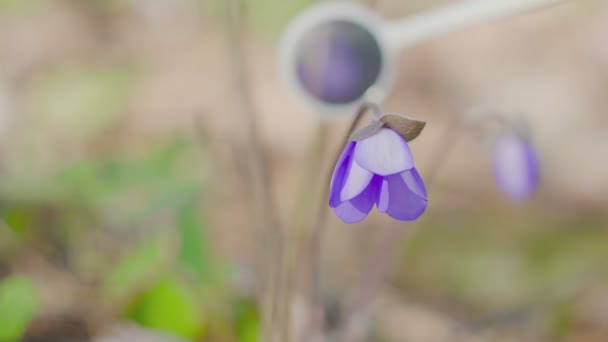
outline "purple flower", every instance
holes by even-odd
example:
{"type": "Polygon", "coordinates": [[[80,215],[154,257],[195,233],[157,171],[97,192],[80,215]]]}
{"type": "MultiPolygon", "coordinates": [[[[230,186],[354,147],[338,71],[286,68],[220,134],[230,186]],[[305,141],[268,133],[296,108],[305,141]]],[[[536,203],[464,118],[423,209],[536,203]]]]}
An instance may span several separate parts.
{"type": "Polygon", "coordinates": [[[392,129],[386,128],[380,128],[372,134],[359,140],[348,142],[337,162],[331,182],[329,204],[340,219],[346,223],[353,223],[358,222],[365,218],[375,204],[379,211],[399,220],[409,221],[414,220],[423,214],[427,206],[427,193],[423,181],[415,168],[412,154],[404,137],[392,129]]]}
{"type": "Polygon", "coordinates": [[[493,163],[495,179],[500,189],[511,199],[517,201],[521,201],[530,198],[537,188],[539,181],[539,165],[537,155],[533,147],[529,141],[520,135],[515,133],[511,133],[500,136],[495,142],[493,148],[493,163]]]}

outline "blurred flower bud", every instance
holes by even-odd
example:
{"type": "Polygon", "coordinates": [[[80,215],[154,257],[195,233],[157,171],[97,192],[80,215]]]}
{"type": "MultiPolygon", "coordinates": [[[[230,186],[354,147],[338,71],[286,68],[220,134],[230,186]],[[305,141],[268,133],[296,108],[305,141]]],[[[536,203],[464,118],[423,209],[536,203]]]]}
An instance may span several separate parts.
{"type": "Polygon", "coordinates": [[[493,164],[495,180],[503,193],[512,200],[521,201],[528,199],[532,196],[537,188],[539,181],[539,164],[537,155],[535,150],[529,139],[525,135],[515,131],[509,131],[511,132],[500,134],[493,144],[493,164]]]}

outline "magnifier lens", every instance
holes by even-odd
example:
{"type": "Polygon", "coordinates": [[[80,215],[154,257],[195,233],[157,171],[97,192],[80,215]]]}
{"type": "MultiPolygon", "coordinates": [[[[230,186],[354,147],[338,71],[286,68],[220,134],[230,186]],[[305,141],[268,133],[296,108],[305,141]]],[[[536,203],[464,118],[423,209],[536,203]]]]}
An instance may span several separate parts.
{"type": "Polygon", "coordinates": [[[297,65],[297,77],[304,88],[314,97],[324,102],[332,104],[346,104],[360,99],[370,86],[374,84],[380,75],[382,64],[382,54],[379,44],[372,34],[362,25],[347,20],[337,20],[324,23],[304,34],[296,53],[297,65]]]}

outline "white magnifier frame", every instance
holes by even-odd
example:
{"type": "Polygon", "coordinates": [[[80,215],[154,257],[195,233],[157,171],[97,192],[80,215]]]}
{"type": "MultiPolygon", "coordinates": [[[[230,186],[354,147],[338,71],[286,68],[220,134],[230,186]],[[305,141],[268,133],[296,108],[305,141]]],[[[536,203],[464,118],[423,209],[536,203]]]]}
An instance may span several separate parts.
{"type": "Polygon", "coordinates": [[[565,0],[462,0],[431,11],[402,19],[391,21],[381,18],[367,8],[357,3],[342,1],[327,1],[316,5],[303,12],[293,19],[285,29],[279,44],[279,73],[284,82],[300,101],[319,112],[322,120],[348,118],[365,101],[380,102],[388,95],[394,83],[398,70],[396,60],[403,49],[446,32],[494,18],[559,3],[565,0]],[[324,24],[337,21],[347,21],[365,28],[374,37],[380,48],[381,57],[381,70],[374,83],[364,95],[350,102],[337,104],[325,102],[315,97],[304,88],[297,74],[297,56],[299,47],[303,37],[312,30],[324,24]]]}

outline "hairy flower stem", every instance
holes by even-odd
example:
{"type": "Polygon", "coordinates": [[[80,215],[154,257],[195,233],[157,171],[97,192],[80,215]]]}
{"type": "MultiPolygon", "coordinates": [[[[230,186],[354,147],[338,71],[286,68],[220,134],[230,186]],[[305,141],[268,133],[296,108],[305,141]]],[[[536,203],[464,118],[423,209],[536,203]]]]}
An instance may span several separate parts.
{"type": "Polygon", "coordinates": [[[320,123],[305,160],[305,165],[300,187],[293,211],[290,216],[293,224],[285,232],[284,252],[280,272],[280,286],[277,291],[279,313],[283,316],[283,321],[288,323],[284,328],[285,335],[289,341],[296,339],[298,332],[296,322],[292,318],[294,300],[300,299],[299,295],[300,287],[306,281],[302,276],[301,268],[303,246],[310,233],[312,224],[311,217],[315,215],[316,205],[317,187],[310,185],[320,183],[318,171],[323,160],[329,129],[326,125],[320,123]]]}
{"type": "Polygon", "coordinates": [[[279,281],[278,263],[281,259],[283,238],[280,225],[276,215],[277,211],[270,189],[269,173],[265,162],[266,158],[258,131],[255,109],[246,60],[247,54],[244,39],[244,26],[247,21],[246,9],[244,0],[228,0],[226,4],[226,14],[229,54],[231,59],[233,83],[236,91],[236,99],[240,106],[241,122],[246,129],[243,133],[246,150],[243,157],[247,162],[247,168],[248,182],[251,186],[253,208],[257,239],[258,253],[256,257],[259,278],[262,284],[258,298],[262,314],[262,337],[265,342],[284,342],[277,328],[284,325],[277,313],[276,300],[274,293],[279,281]]]}
{"type": "MultiPolygon", "coordinates": [[[[298,259],[302,261],[301,273],[303,277],[304,287],[303,291],[307,300],[310,312],[310,316],[305,324],[302,335],[298,340],[303,342],[310,341],[312,337],[321,332],[322,324],[320,314],[321,310],[319,307],[320,284],[319,280],[320,272],[321,248],[323,236],[326,230],[326,220],[328,211],[327,204],[327,199],[329,191],[328,186],[331,180],[333,168],[330,168],[326,173],[327,175],[323,183],[322,190],[320,195],[319,206],[315,214],[315,218],[312,222],[312,227],[308,238],[304,241],[304,245],[301,249],[301,255],[298,259]]],[[[343,139],[342,146],[346,144],[353,133],[368,110],[371,110],[374,116],[380,117],[380,111],[377,105],[370,103],[364,103],[359,109],[352,121],[350,126],[343,139]]],[[[340,148],[336,153],[332,160],[337,160],[341,152],[340,148]]]]}

